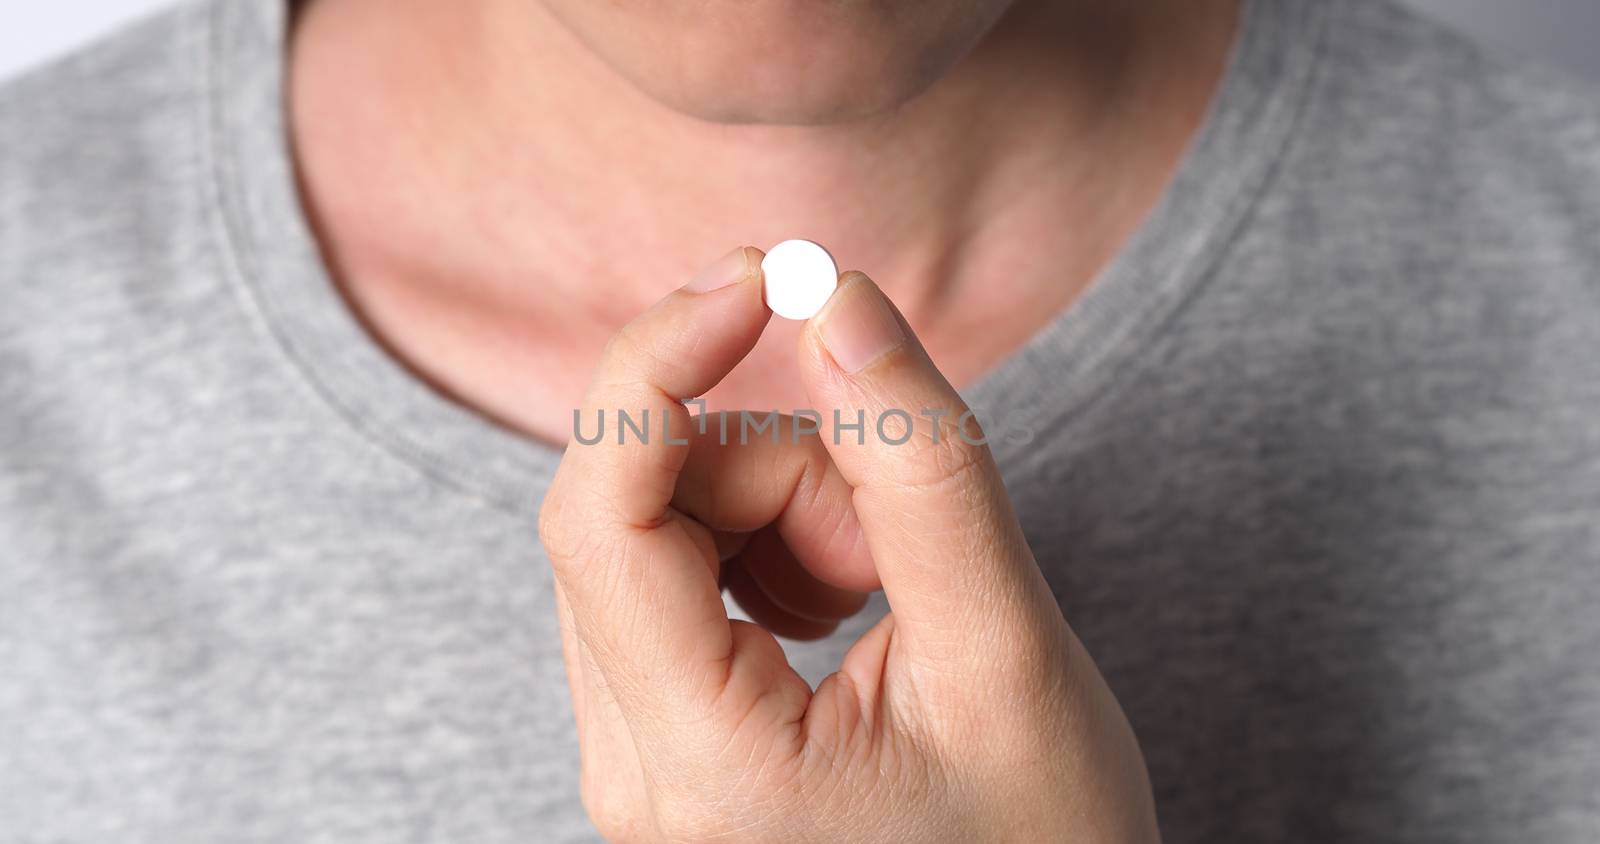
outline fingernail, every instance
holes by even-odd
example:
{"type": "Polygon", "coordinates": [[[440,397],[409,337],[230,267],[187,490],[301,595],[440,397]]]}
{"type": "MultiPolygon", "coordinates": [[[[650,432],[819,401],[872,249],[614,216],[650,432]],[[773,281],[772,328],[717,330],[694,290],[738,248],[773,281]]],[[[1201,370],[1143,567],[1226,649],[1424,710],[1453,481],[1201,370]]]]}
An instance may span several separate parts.
{"type": "Polygon", "coordinates": [[[905,343],[906,337],[887,301],[873,283],[864,275],[853,272],[831,298],[820,317],[819,333],[824,345],[837,364],[848,373],[856,373],[905,343]]]}
{"type": "Polygon", "coordinates": [[[749,263],[745,247],[739,247],[726,254],[699,272],[683,289],[691,292],[702,293],[719,289],[736,283],[744,279],[749,273],[749,263]]]}

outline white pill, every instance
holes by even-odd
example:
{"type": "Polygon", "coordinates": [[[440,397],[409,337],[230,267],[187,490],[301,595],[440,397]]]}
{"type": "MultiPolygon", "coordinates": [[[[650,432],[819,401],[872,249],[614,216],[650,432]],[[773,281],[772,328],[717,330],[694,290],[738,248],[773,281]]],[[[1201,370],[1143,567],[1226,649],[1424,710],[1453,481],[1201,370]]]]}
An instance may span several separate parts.
{"type": "Polygon", "coordinates": [[[769,308],[779,316],[794,320],[807,320],[818,312],[836,289],[838,281],[837,265],[829,253],[818,244],[805,240],[789,240],[778,244],[768,251],[762,263],[765,299],[769,308]]]}

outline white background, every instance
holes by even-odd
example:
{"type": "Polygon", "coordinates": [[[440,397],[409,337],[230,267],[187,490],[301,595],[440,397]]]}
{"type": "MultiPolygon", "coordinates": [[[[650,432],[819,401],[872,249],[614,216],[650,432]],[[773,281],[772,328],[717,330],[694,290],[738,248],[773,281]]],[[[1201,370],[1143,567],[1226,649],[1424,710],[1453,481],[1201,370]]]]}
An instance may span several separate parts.
{"type": "MultiPolygon", "coordinates": [[[[1503,52],[1565,67],[1600,82],[1600,0],[1403,0],[1409,4],[1450,21],[1503,52]]],[[[0,0],[0,77],[58,53],[124,21],[169,4],[172,0],[0,0]]],[[[1343,0],[1316,0],[1320,2],[1347,2],[1343,0]]]]}

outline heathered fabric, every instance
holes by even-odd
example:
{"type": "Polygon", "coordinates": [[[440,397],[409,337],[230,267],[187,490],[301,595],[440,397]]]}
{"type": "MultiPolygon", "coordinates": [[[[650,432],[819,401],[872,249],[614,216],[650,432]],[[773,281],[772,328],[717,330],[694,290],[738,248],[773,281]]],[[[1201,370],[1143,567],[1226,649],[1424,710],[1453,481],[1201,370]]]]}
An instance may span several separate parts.
{"type": "MultiPolygon", "coordinates": [[[[1600,828],[1600,108],[1578,88],[1493,63],[1450,35],[1377,0],[1255,0],[1211,115],[1161,205],[1087,294],[967,396],[1003,426],[1036,432],[995,446],[1029,537],[1067,614],[1117,693],[1144,744],[1167,841],[1596,842],[1600,828]]],[[[364,334],[332,288],[295,199],[281,106],[283,8],[276,3],[215,0],[165,14],[0,88],[0,842],[591,841],[577,792],[577,753],[536,509],[558,454],[497,428],[427,390],[364,334]]],[[[823,676],[882,604],[833,640],[789,649],[810,678],[823,676]]]]}

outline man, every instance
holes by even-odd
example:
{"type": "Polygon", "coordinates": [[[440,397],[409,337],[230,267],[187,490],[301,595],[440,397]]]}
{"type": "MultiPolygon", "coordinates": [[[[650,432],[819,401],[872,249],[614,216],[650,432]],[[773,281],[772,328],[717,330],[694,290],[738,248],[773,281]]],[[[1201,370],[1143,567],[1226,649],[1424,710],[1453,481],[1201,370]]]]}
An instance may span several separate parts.
{"type": "Polygon", "coordinates": [[[1107,840],[1591,840],[1600,823],[1600,565],[1600,382],[1591,351],[1600,325],[1600,110],[1563,84],[1496,66],[1450,36],[1374,0],[597,4],[574,0],[316,0],[301,4],[212,0],[170,12],[0,91],[0,755],[0,826],[7,840],[592,840],[1107,840]],[[767,325],[756,249],[794,236],[824,242],[851,272],[816,319],[767,325]],[[819,432],[725,444],[678,402],[703,394],[708,409],[817,410],[819,432]],[[575,412],[654,411],[656,439],[571,443],[575,412]],[[760,625],[728,622],[720,586],[760,625]]]}

